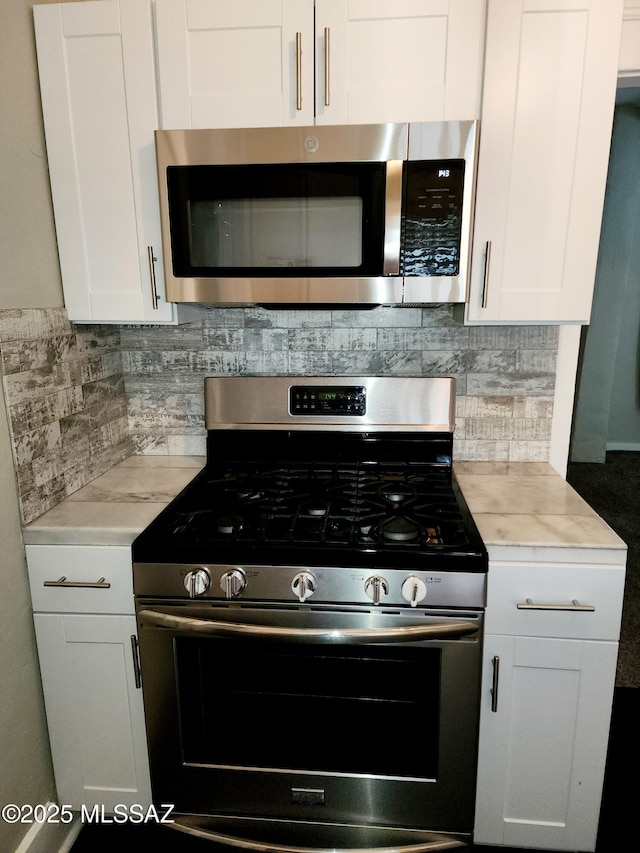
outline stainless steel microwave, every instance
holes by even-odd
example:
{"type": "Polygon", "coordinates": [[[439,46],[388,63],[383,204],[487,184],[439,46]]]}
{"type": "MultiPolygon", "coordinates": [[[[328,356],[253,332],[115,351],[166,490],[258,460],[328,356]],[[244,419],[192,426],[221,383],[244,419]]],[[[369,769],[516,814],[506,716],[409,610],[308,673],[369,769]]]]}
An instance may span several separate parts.
{"type": "Polygon", "coordinates": [[[422,304],[466,301],[476,158],[476,121],[213,130],[156,131],[156,142],[165,271],[168,301],[219,304],[375,306],[382,304],[422,304]]]}

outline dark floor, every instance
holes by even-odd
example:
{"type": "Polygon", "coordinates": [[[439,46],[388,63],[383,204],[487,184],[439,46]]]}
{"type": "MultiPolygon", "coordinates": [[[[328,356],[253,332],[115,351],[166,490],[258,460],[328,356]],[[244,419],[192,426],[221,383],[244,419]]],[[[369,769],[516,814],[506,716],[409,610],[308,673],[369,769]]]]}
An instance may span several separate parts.
{"type": "MultiPolygon", "coordinates": [[[[640,518],[640,453],[613,453],[607,455],[607,464],[575,463],[570,465],[567,479],[625,541],[629,547],[628,585],[625,594],[626,621],[623,625],[626,663],[615,691],[613,716],[597,847],[597,853],[640,853],[640,836],[635,826],[636,809],[640,809],[640,694],[638,642],[640,638],[635,615],[639,610],[640,518]]],[[[126,853],[148,847],[158,853],[230,853],[239,849],[192,838],[169,828],[152,824],[138,825],[123,824],[113,825],[87,824],[82,829],[71,853],[126,853]]],[[[474,846],[468,849],[477,853],[510,853],[511,848],[474,846]]],[[[529,853],[522,847],[512,853],[529,853]]]]}
{"type": "Polygon", "coordinates": [[[616,682],[617,686],[640,688],[640,452],[622,451],[607,452],[605,463],[569,463],[566,479],[625,542],[628,549],[623,611],[616,682]]]}

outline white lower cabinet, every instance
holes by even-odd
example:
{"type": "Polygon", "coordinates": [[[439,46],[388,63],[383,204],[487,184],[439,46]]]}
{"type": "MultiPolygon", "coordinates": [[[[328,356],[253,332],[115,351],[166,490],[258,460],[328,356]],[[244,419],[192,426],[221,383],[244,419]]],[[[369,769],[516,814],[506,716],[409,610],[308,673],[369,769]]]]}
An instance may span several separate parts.
{"type": "Polygon", "coordinates": [[[131,576],[131,560],[129,547],[26,546],[34,611],[34,618],[51,749],[59,803],[76,809],[98,806],[110,813],[116,804],[149,806],[151,798],[142,694],[136,660],[137,644],[131,576]]]}
{"type": "MultiPolygon", "coordinates": [[[[474,843],[553,850],[595,850],[615,677],[625,575],[624,565],[503,563],[490,563],[485,631],[476,812],[474,843]]],[[[136,628],[129,547],[28,545],[26,549],[43,688],[59,802],[77,810],[99,806],[110,812],[116,804],[149,806],[151,798],[143,704],[136,666],[136,628]]]]}
{"type": "Polygon", "coordinates": [[[597,834],[615,678],[624,580],[624,566],[538,566],[530,564],[490,565],[484,656],[477,795],[474,843],[553,850],[594,851],[597,834]]]}

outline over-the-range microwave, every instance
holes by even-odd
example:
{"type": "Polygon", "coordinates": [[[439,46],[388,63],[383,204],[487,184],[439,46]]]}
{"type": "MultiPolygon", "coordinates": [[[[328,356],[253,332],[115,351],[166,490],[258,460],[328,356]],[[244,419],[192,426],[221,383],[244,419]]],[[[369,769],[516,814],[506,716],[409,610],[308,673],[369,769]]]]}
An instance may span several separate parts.
{"type": "Polygon", "coordinates": [[[156,131],[156,141],[167,300],[177,302],[309,306],[313,305],[360,306],[465,302],[467,288],[476,160],[476,121],[397,124],[206,130],[202,129],[156,131]]]}

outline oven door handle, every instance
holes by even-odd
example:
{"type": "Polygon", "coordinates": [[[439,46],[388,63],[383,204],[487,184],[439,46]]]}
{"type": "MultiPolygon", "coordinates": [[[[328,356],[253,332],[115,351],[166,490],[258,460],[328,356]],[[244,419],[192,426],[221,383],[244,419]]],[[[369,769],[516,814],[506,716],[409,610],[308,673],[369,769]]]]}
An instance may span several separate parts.
{"type": "Polygon", "coordinates": [[[190,816],[177,815],[173,822],[167,825],[173,829],[208,841],[221,843],[227,846],[240,848],[258,853],[437,853],[467,846],[466,841],[430,832],[430,839],[422,842],[380,847],[351,847],[346,848],[332,847],[313,848],[300,846],[253,840],[212,830],[200,825],[190,816]]]}
{"type": "Polygon", "coordinates": [[[226,622],[174,615],[144,608],[138,615],[141,626],[177,631],[202,636],[211,636],[256,638],[274,641],[349,644],[398,643],[445,639],[456,639],[478,632],[480,625],[470,621],[451,621],[425,625],[415,625],[385,629],[335,629],[291,628],[276,626],[226,622]]]}

